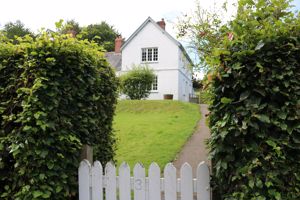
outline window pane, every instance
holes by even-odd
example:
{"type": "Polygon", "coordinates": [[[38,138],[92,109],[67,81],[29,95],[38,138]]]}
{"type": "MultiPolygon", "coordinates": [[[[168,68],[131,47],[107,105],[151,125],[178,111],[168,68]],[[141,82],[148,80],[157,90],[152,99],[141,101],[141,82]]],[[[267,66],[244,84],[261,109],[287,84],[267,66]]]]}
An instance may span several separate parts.
{"type": "Polygon", "coordinates": [[[153,51],[153,61],[157,61],[158,59],[158,48],[154,48],[153,51]]]}
{"type": "Polygon", "coordinates": [[[152,90],[158,90],[158,79],[156,75],[155,78],[152,84],[152,90]]]}
{"type": "Polygon", "coordinates": [[[142,49],[142,61],[146,61],[146,49],[142,49]]]}
{"type": "Polygon", "coordinates": [[[148,50],[148,61],[152,61],[152,49],[150,47],[148,50]]]}

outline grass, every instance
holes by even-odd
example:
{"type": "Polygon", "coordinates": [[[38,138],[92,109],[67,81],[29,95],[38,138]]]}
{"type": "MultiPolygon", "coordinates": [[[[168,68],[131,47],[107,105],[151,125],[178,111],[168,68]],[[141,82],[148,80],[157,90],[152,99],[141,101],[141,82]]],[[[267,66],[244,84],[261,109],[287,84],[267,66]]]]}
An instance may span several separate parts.
{"type": "Polygon", "coordinates": [[[193,132],[200,117],[199,106],[200,105],[175,101],[157,101],[143,100],[139,101],[127,100],[118,102],[114,123],[114,127],[117,140],[116,160],[118,165],[125,160],[132,168],[135,163],[142,162],[147,168],[153,160],[156,162],[162,167],[167,163],[173,160],[182,147],[193,132]]]}

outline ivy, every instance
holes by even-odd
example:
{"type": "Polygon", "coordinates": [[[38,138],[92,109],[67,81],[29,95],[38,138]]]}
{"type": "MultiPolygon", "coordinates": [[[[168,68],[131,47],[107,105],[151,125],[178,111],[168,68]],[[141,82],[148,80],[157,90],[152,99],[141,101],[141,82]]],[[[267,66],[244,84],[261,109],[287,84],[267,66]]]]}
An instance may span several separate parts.
{"type": "Polygon", "coordinates": [[[211,134],[210,145],[213,164],[215,190],[219,199],[231,200],[236,199],[243,200],[272,199],[279,200],[283,199],[288,200],[298,199],[300,195],[300,81],[300,38],[299,34],[300,20],[299,16],[289,11],[289,1],[275,0],[265,1],[260,0],[248,1],[239,1],[239,9],[238,16],[230,24],[228,28],[235,35],[233,40],[224,39],[223,43],[215,49],[211,64],[218,66],[213,73],[211,82],[212,100],[210,120],[211,134]]]}
{"type": "Polygon", "coordinates": [[[0,36],[0,169],[0,199],[8,200],[63,199],[76,199],[77,191],[77,172],[82,144],[96,145],[96,157],[104,163],[114,158],[114,138],[112,132],[112,120],[116,101],[117,81],[113,70],[109,67],[103,55],[102,48],[95,44],[84,41],[79,41],[66,35],[42,32],[34,39],[29,36],[17,39],[17,43],[13,44],[6,38],[0,36]]]}

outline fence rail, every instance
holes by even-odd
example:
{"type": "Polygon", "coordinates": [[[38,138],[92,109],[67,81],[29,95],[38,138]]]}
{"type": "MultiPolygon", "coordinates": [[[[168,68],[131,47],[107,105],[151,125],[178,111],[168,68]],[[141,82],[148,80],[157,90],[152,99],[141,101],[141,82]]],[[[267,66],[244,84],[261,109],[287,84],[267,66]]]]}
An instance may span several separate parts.
{"type": "Polygon", "coordinates": [[[78,171],[79,185],[79,200],[132,200],[175,200],[179,199],[184,200],[193,200],[194,196],[198,200],[211,200],[209,167],[203,162],[198,165],[195,179],[193,179],[192,168],[188,163],[182,164],[180,171],[180,178],[176,178],[176,168],[170,163],[167,164],[164,169],[163,177],[161,177],[161,172],[159,167],[156,163],[152,163],[149,168],[148,177],[146,177],[146,171],[142,164],[137,163],[134,167],[133,172],[133,177],[131,177],[131,173],[129,165],[125,162],[120,165],[117,176],[116,168],[112,163],[108,163],[105,167],[105,173],[103,174],[103,169],[101,163],[96,160],[92,166],[87,160],[83,160],[80,164],[78,171]]]}

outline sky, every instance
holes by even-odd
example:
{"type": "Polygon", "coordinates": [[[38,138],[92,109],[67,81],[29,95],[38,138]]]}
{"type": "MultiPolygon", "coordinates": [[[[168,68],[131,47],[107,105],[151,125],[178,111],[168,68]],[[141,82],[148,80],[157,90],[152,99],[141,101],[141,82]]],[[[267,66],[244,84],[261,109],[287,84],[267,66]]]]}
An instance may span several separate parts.
{"type": "MultiPolygon", "coordinates": [[[[0,28],[4,26],[5,23],[12,21],[21,20],[25,25],[33,31],[36,32],[42,27],[51,29],[55,29],[55,23],[61,19],[68,20],[74,19],[75,21],[79,22],[80,26],[86,26],[90,24],[99,23],[105,20],[108,24],[112,25],[121,33],[123,37],[128,38],[150,15],[156,22],[164,18],[167,24],[166,29],[175,37],[175,25],[178,17],[191,12],[195,6],[195,0],[153,0],[149,1],[143,0],[53,0],[49,1],[43,0],[2,0],[0,4],[0,28]]],[[[211,7],[213,5],[212,0],[199,0],[201,5],[207,8],[211,7]]],[[[214,0],[218,3],[223,2],[223,0],[214,0]]]]}
{"type": "MultiPolygon", "coordinates": [[[[66,20],[74,19],[75,21],[79,22],[80,26],[86,26],[90,24],[100,23],[101,21],[105,21],[109,24],[114,26],[122,35],[124,38],[128,38],[146,19],[149,16],[158,21],[164,18],[167,24],[166,28],[169,33],[175,37],[176,35],[176,24],[178,17],[191,13],[194,9],[197,1],[199,1],[201,6],[207,9],[212,9],[214,4],[220,7],[225,0],[147,0],[53,0],[49,1],[45,0],[1,0],[0,7],[0,28],[2,27],[8,22],[20,20],[29,28],[36,33],[42,27],[49,29],[55,30],[55,23],[61,19],[66,20]]],[[[300,0],[294,0],[294,4],[300,9],[300,0]]],[[[237,0],[228,0],[230,5],[237,0]]],[[[233,8],[228,13],[234,13],[233,8]]]]}

